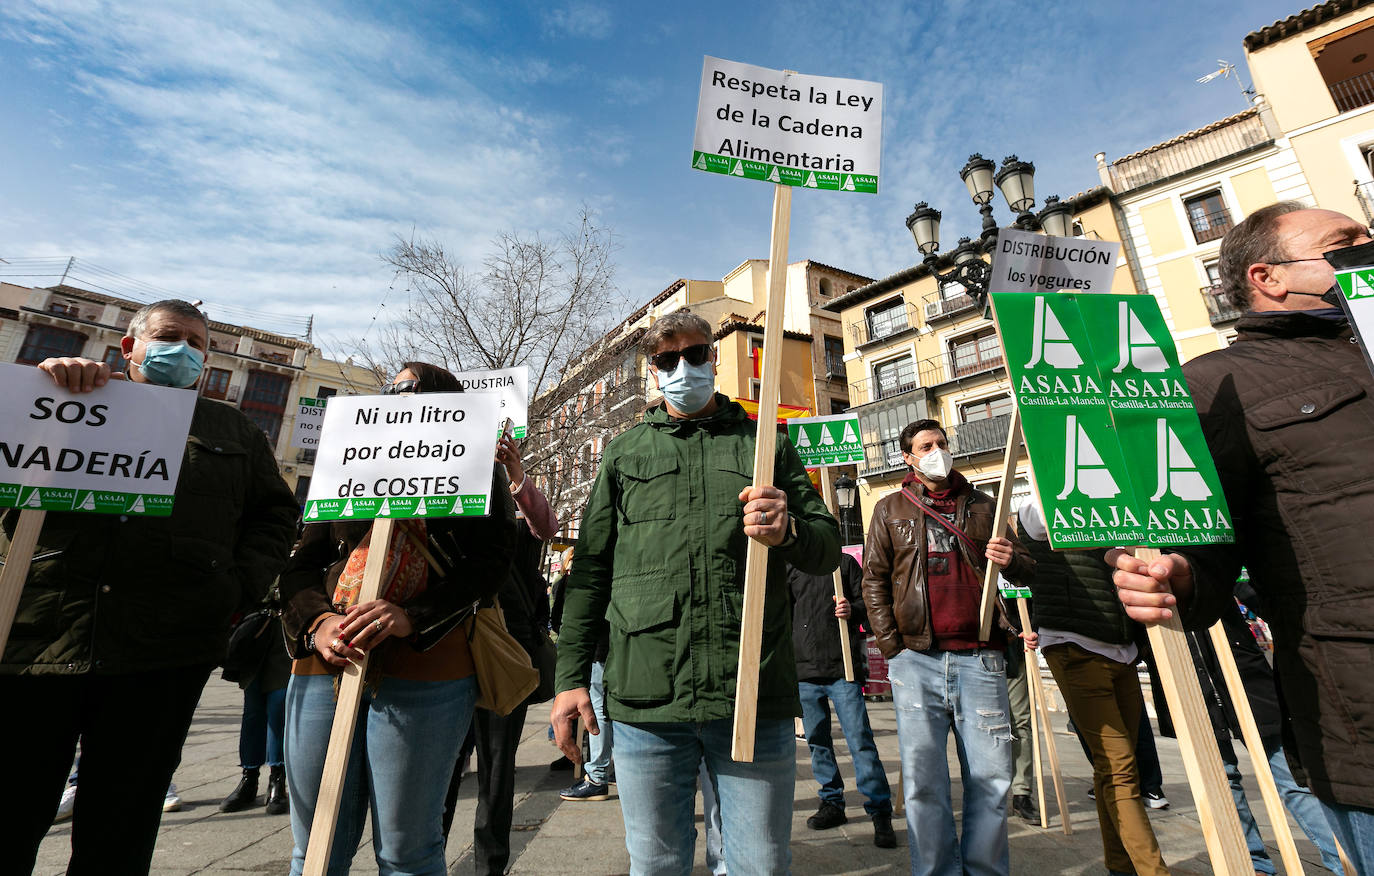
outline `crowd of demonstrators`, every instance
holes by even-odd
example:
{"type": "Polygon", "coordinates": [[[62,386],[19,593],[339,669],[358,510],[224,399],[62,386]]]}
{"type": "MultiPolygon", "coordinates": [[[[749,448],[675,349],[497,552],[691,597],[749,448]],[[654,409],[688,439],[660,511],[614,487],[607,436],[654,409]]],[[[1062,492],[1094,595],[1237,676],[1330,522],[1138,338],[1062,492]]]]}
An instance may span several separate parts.
{"type": "MultiPolygon", "coordinates": [[[[284,627],[294,661],[287,696],[286,760],[294,844],[291,873],[302,873],[335,711],[337,682],[345,666],[369,654],[364,689],[342,789],[342,799],[330,853],[331,873],[347,873],[371,809],[373,850],[381,872],[445,873],[443,814],[445,795],[478,695],[465,625],[474,601],[492,596],[508,579],[517,537],[514,505],[499,464],[493,463],[491,513],[484,517],[396,521],[390,545],[372,546],[370,520],[310,524],[280,578],[284,627]],[[358,603],[358,589],[370,549],[388,550],[387,576],[379,598],[358,603]]],[[[457,378],[436,366],[408,361],[387,388],[388,392],[461,392],[457,378]]]]}
{"type": "Polygon", "coordinates": [[[899,435],[903,460],[913,469],[902,481],[902,489],[880,499],[874,508],[864,551],[863,596],[873,634],[886,660],[897,719],[912,873],[1005,875],[1009,868],[1007,798],[1011,783],[1013,735],[1008,701],[1003,630],[1011,628],[999,597],[997,643],[980,638],[981,602],[986,561],[997,563],[1010,581],[1021,581],[1034,571],[1034,562],[1010,531],[999,533],[993,530],[994,502],[953,468],[946,433],[935,420],[920,420],[907,425],[899,435]],[[946,749],[952,729],[962,775],[962,838],[955,827],[946,749]]]}
{"type": "MultiPolygon", "coordinates": [[[[0,722],[0,748],[8,752],[7,792],[0,801],[0,823],[4,823],[6,870],[24,873],[32,869],[40,843],[57,810],[78,743],[82,751],[68,873],[145,872],[149,867],[167,794],[201,692],[225,650],[232,617],[261,600],[288,555],[298,510],[263,432],[236,408],[197,398],[175,493],[173,514],[163,517],[47,512],[0,667],[0,697],[10,718],[0,722]]],[[[119,346],[132,383],[195,389],[209,344],[206,317],[187,302],[167,299],[136,311],[119,346]]],[[[60,390],[98,395],[112,377],[108,364],[77,358],[59,358],[39,363],[60,390]]],[[[18,515],[5,514],[6,554],[18,515]]]]}
{"type": "Polygon", "coordinates": [[[688,872],[693,858],[696,770],[703,758],[719,795],[725,859],[730,874],[785,873],[789,868],[795,753],[792,721],[800,712],[784,562],[816,575],[831,572],[838,563],[838,530],[789,441],[778,442],[773,486],[751,486],[756,430],[741,405],[716,392],[711,325],[695,314],[676,312],[658,319],[645,335],[642,347],[664,401],[608,445],[582,519],[577,560],[568,584],[558,651],[557,696],[550,714],[560,748],[571,758],[580,758],[574,731],[578,717],[597,733],[588,689],[597,640],[609,628],[605,676],[607,715],[615,726],[616,779],[633,873],[688,872]],[[753,761],[736,763],[730,755],[747,545],[751,538],[769,546],[753,761]]]}
{"type": "Polygon", "coordinates": [[[1131,617],[1152,623],[1178,612],[1186,628],[1205,629],[1234,608],[1233,587],[1243,565],[1264,605],[1274,642],[1274,668],[1296,742],[1288,754],[1300,761],[1312,791],[1325,806],[1331,828],[1359,872],[1374,874],[1374,687],[1368,667],[1374,664],[1374,544],[1368,533],[1374,501],[1374,378],[1341,308],[1327,252],[1371,241],[1367,226],[1341,214],[1286,201],[1255,211],[1228,233],[1220,249],[1222,282],[1230,302],[1243,312],[1232,346],[1189,361],[1183,368],[1232,515],[1236,539],[1233,545],[1184,546],[1149,563],[1123,552],[1108,554],[1116,566],[1115,583],[1131,617]]]}
{"type": "MultiPolygon", "coordinates": [[[[529,699],[504,716],[478,707],[458,756],[444,803],[443,834],[448,839],[465,764],[475,749],[478,784],[477,804],[473,828],[473,856],[478,876],[499,876],[504,873],[510,857],[510,832],[513,816],[516,756],[530,703],[529,699]]],[[[526,475],[514,438],[504,435],[498,441],[496,459],[505,469],[510,493],[516,505],[516,542],[510,573],[498,593],[508,631],[533,659],[549,626],[550,614],[546,583],[540,568],[544,545],[559,530],[559,518],[543,494],[526,475]]]]}
{"type": "Polygon", "coordinates": [[[1018,535],[1036,562],[1033,583],[1033,620],[1040,648],[1066,704],[1068,712],[1093,765],[1093,789],[1106,866],[1110,873],[1168,874],[1147,813],[1136,755],[1143,717],[1148,728],[1136,664],[1139,627],[1128,618],[1116,598],[1104,550],[1060,551],[1050,548],[1042,513],[1033,501],[1018,511],[1018,535]]]}
{"type": "Polygon", "coordinates": [[[812,772],[819,785],[819,810],[807,819],[807,827],[820,831],[846,823],[843,780],[836,762],[831,720],[832,708],[838,720],[854,764],[856,786],[866,800],[864,807],[874,826],[874,845],[883,848],[895,848],[896,840],[891,821],[892,811],[891,790],[873,738],[863,694],[866,666],[863,627],[868,623],[862,599],[862,570],[852,556],[841,553],[840,570],[844,596],[836,596],[832,576],[807,573],[789,565],[788,578],[791,593],[793,637],[805,735],[810,751],[812,772]],[[848,626],[854,681],[846,681],[839,622],[848,626]]]}

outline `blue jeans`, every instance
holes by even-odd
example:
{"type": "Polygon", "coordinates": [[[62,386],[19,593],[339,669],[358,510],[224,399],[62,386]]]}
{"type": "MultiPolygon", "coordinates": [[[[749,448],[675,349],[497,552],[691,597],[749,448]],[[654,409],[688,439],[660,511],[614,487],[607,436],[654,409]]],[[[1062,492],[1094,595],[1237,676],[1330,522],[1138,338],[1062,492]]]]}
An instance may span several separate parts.
{"type": "MultiPolygon", "coordinates": [[[[1300,828],[1320,852],[1323,866],[1328,870],[1338,874],[1343,872],[1323,806],[1309,790],[1298,786],[1292,775],[1282,748],[1278,748],[1267,758],[1280,797],[1300,828]]],[[[1276,874],[1276,868],[1266,849],[1241,783],[1242,779],[1233,745],[1230,740],[1219,740],[1224,768],[1254,868],[1257,873],[1276,874]]]]}
{"type": "Polygon", "coordinates": [[[820,786],[819,797],[823,801],[844,809],[843,781],[836,762],[830,717],[832,703],[855,766],[857,788],[866,797],[865,810],[870,816],[877,814],[890,814],[892,810],[890,787],[875,745],[860,684],[839,679],[827,684],[800,681],[799,688],[806,738],[810,748],[812,772],[820,786]]]}
{"type": "Polygon", "coordinates": [[[598,784],[607,784],[613,740],[613,728],[605,713],[604,676],[605,663],[593,662],[589,692],[592,706],[599,728],[599,734],[588,734],[589,758],[585,766],[586,779],[598,784]]]}
{"type": "Polygon", "coordinates": [[[1006,809],[1012,769],[1012,733],[1006,689],[1004,652],[990,649],[962,652],[905,650],[888,662],[902,762],[912,876],[1006,876],[1009,870],[1009,848],[1006,809]],[[956,831],[951,800],[951,785],[946,751],[950,729],[954,732],[963,790],[962,840],[956,831]]]}
{"type": "MultiPolygon", "coordinates": [[[[370,808],[372,814],[374,851],[380,874],[429,874],[445,876],[442,816],[445,793],[472,716],[478,690],[473,677],[452,681],[428,682],[383,678],[377,690],[367,689],[362,700],[347,767],[328,871],[331,876],[347,875],[370,808]]],[[[293,676],[288,686],[285,751],[294,847],[290,873],[302,874],[336,703],[332,676],[293,676]]]]}
{"type": "Polygon", "coordinates": [[[733,723],[729,718],[700,723],[616,723],[617,782],[633,876],[686,876],[692,871],[695,837],[694,816],[698,765],[703,761],[716,786],[720,806],[726,867],[731,876],[773,876],[790,872],[790,837],[795,776],[796,747],[792,720],[758,720],[753,763],[737,763],[730,758],[733,723]]]}
{"type": "Polygon", "coordinates": [[[1359,874],[1374,874],[1374,810],[1334,804],[1323,804],[1328,823],[1359,874]]]}
{"type": "Polygon", "coordinates": [[[701,789],[703,809],[703,821],[705,836],[705,856],[707,868],[715,876],[724,876],[728,873],[724,857],[719,795],[703,758],[699,766],[698,775],[701,789]]]}
{"type": "Polygon", "coordinates": [[[240,767],[253,770],[262,766],[281,766],[284,762],[284,731],[286,688],[281,688],[264,693],[261,688],[260,679],[255,677],[244,691],[244,703],[239,740],[240,767]]]}

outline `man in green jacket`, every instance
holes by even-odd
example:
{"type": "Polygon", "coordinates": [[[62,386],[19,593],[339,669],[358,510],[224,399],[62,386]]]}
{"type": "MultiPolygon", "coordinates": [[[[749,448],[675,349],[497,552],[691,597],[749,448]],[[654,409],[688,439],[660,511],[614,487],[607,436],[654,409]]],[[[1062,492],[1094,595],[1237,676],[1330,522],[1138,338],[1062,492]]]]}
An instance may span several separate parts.
{"type": "Polygon", "coordinates": [[[654,323],[641,344],[665,401],[607,448],[582,521],[577,560],[568,585],[559,648],[556,697],[551,716],[560,749],[578,760],[573,728],[579,716],[593,733],[598,732],[587,689],[598,635],[609,625],[610,646],[605,668],[606,714],[615,723],[617,779],[633,874],[688,872],[694,855],[694,803],[697,768],[703,759],[719,791],[727,868],[732,874],[788,872],[795,766],[794,718],[800,714],[785,563],[814,574],[830,573],[839,563],[838,530],[790,443],[781,438],[776,452],[774,486],[752,487],[756,428],[738,404],[715,392],[711,326],[699,316],[677,311],[654,323]],[[730,759],[746,552],[750,537],[769,546],[754,760],[738,764],[730,759]]]}
{"type": "MultiPolygon", "coordinates": [[[[45,518],[11,634],[0,661],[1,749],[7,753],[7,787],[0,799],[0,824],[5,824],[4,873],[28,873],[57,808],[79,740],[82,751],[68,874],[148,872],[165,797],[198,701],[211,669],[224,658],[232,615],[260,601],[287,558],[299,512],[262,431],[233,406],[197,398],[170,517],[49,512],[45,518]]],[[[131,381],[194,389],[204,364],[208,337],[206,318],[187,302],[168,299],[135,312],[121,346],[131,381]]],[[[88,359],[61,358],[40,363],[61,391],[99,393],[111,377],[108,365],[88,359]]],[[[5,555],[17,514],[5,517],[5,555]]]]}

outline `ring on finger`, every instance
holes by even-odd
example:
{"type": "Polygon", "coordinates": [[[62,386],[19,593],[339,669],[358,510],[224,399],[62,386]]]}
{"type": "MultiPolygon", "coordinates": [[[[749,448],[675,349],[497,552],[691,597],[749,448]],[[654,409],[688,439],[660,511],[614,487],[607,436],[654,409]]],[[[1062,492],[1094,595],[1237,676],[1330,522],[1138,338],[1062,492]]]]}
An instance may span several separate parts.
{"type": "Polygon", "coordinates": [[[379,632],[383,630],[383,626],[381,622],[380,618],[373,620],[372,624],[379,632]]]}

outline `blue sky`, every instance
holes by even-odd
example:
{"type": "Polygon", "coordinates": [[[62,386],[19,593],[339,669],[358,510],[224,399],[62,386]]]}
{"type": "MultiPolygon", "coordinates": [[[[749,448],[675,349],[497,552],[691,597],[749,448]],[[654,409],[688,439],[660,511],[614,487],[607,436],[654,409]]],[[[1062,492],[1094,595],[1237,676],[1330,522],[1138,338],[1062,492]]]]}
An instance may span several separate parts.
{"type": "Polygon", "coordinates": [[[998,160],[1012,152],[1037,164],[1037,195],[1072,194],[1097,184],[1094,152],[1124,155],[1245,108],[1234,81],[1193,82],[1226,58],[1244,69],[1243,35],[1301,9],[1290,2],[968,2],[770,3],[450,2],[326,3],[249,0],[116,4],[92,1],[5,0],[0,6],[0,125],[0,257],[73,256],[216,305],[315,318],[316,338],[331,349],[365,331],[392,279],[376,256],[398,233],[434,236],[476,266],[494,230],[554,233],[587,203],[619,236],[617,283],[627,302],[640,303],[678,277],[719,278],[747,257],[767,257],[771,186],[693,171],[689,165],[702,58],[706,54],[764,66],[885,83],[881,190],[877,196],[799,190],[794,198],[789,259],[809,258],[878,278],[913,264],[917,254],[902,221],[917,199],[944,209],[946,245],[979,226],[957,172],[973,150],[998,160]]]}

